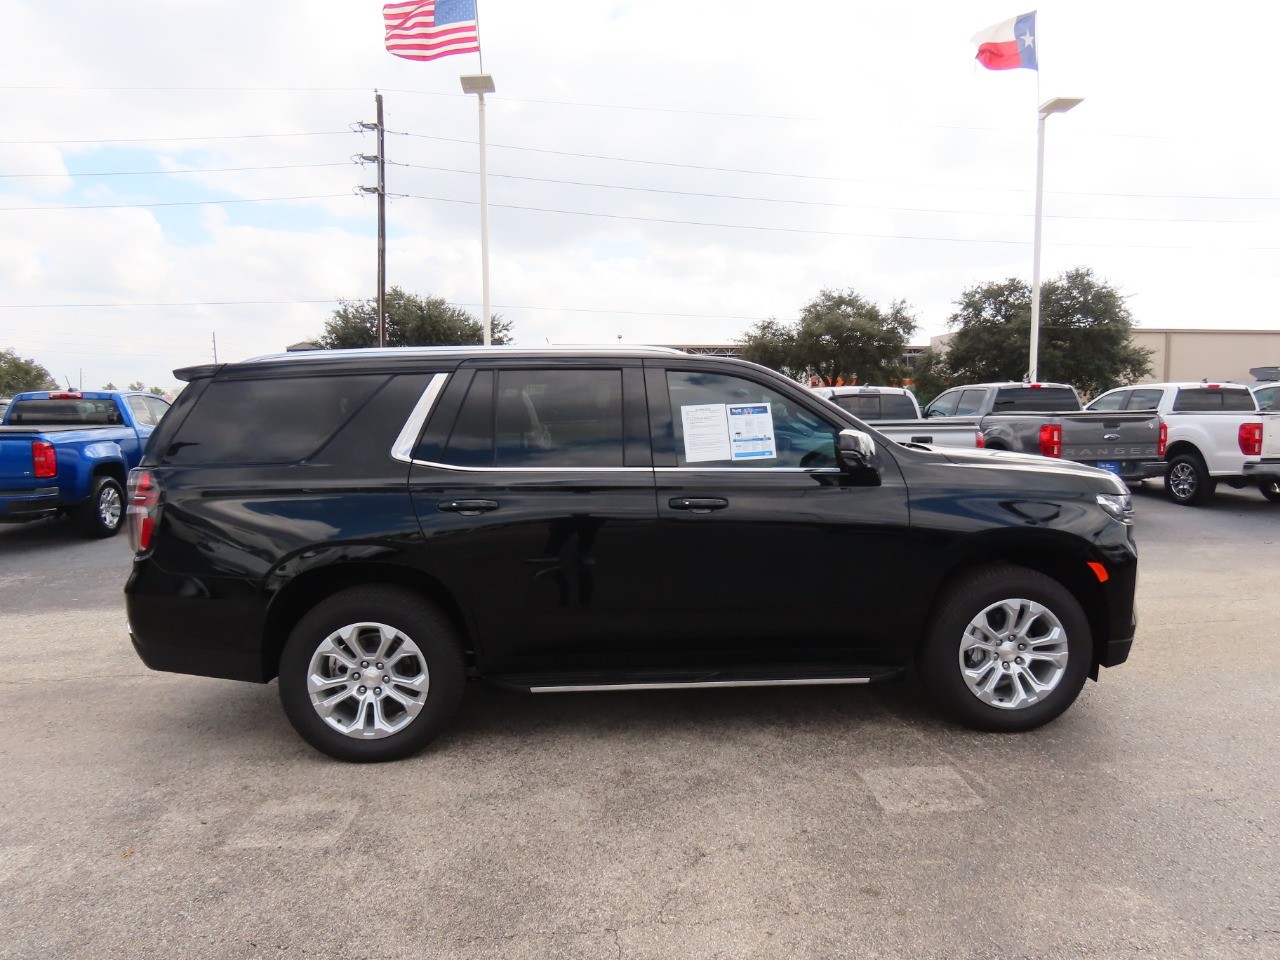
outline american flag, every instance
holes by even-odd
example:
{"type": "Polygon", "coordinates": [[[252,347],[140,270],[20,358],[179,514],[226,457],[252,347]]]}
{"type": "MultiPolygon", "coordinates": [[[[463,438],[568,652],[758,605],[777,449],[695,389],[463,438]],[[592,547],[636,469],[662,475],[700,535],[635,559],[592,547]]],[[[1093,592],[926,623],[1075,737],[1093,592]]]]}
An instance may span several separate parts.
{"type": "Polygon", "coordinates": [[[383,7],[386,35],[386,48],[390,53],[406,59],[426,61],[449,55],[479,51],[476,0],[406,0],[401,2],[387,4],[383,7]]]}

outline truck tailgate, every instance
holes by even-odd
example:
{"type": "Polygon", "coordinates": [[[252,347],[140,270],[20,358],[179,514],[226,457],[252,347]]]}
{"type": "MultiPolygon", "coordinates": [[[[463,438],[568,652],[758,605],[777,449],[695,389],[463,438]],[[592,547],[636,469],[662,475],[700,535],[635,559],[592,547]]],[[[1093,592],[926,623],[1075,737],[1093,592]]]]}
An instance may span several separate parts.
{"type": "Polygon", "coordinates": [[[0,496],[4,491],[27,490],[34,486],[32,450],[32,441],[38,437],[28,430],[26,433],[0,434],[0,496]]]}
{"type": "Polygon", "coordinates": [[[1159,457],[1160,418],[1158,414],[1146,412],[1124,413],[1091,411],[1060,415],[1062,430],[1062,458],[1080,462],[1155,460],[1159,457]]]}

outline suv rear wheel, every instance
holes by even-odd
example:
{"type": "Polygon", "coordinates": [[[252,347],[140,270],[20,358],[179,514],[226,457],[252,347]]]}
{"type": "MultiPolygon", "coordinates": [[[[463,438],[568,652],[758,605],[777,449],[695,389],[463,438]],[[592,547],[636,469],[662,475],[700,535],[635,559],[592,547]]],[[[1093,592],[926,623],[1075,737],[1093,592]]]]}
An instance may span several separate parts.
{"type": "Polygon", "coordinates": [[[949,714],[975,729],[1010,732],[1032,729],[1055,719],[1074,702],[1086,678],[1092,657],[1092,638],[1088,622],[1078,602],[1060,583],[1038,572],[1008,564],[983,568],[958,579],[943,595],[928,633],[917,653],[917,665],[922,681],[949,714]]]}
{"type": "Polygon", "coordinates": [[[373,762],[399,759],[415,753],[436,737],[457,712],[466,676],[460,642],[453,624],[432,604],[408,590],[390,586],[362,586],[343,591],[317,605],[299,621],[287,640],[279,666],[280,697],[289,721],[308,743],[332,757],[353,762],[373,762]]]}

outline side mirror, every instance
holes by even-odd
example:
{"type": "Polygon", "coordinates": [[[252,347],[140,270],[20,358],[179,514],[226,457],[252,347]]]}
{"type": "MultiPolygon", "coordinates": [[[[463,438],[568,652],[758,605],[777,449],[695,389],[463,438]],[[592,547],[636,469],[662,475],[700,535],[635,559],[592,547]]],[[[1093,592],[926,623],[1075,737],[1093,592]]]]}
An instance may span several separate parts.
{"type": "Polygon", "coordinates": [[[861,430],[845,429],[838,434],[837,453],[838,463],[843,470],[851,474],[872,474],[878,484],[879,472],[876,460],[876,446],[871,436],[861,430]]]}

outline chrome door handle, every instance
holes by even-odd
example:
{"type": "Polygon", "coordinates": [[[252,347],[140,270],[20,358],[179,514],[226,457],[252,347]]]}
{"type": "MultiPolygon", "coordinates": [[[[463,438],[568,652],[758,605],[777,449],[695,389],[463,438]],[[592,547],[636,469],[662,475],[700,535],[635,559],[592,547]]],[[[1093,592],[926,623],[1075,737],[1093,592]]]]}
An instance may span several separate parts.
{"type": "Polygon", "coordinates": [[[715,510],[727,508],[729,504],[728,500],[723,498],[671,498],[669,502],[669,507],[674,510],[685,510],[695,513],[709,513],[715,510]]]}
{"type": "Polygon", "coordinates": [[[445,512],[455,512],[465,516],[477,516],[498,509],[500,505],[498,501],[483,499],[461,500],[440,501],[437,508],[445,512]]]}

